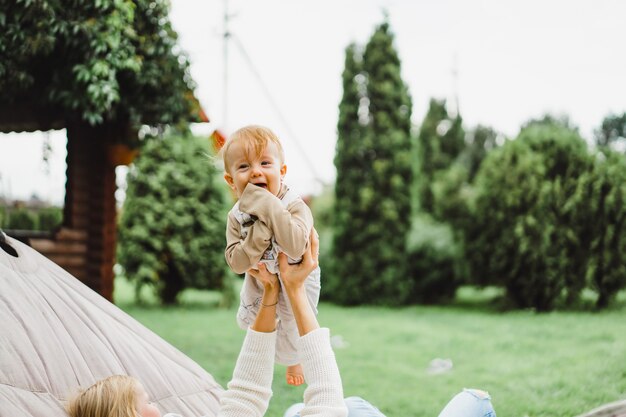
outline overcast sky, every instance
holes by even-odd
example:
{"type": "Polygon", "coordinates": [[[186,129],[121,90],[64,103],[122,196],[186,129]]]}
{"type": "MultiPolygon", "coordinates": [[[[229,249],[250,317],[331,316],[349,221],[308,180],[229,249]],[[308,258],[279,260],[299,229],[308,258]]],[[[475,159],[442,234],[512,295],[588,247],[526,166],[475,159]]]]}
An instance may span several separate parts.
{"type": "MultiPolygon", "coordinates": [[[[275,130],[282,139],[286,148],[289,184],[301,193],[316,192],[321,188],[315,178],[331,183],[335,175],[333,163],[345,46],[352,42],[365,44],[387,9],[402,65],[402,74],[409,87],[414,103],[413,120],[418,125],[424,115],[431,97],[452,99],[457,96],[466,128],[480,123],[490,125],[509,136],[515,136],[522,122],[547,112],[568,115],[588,139],[607,113],[626,111],[626,57],[624,53],[626,2],[619,0],[352,0],[280,1],[229,0],[231,40],[228,51],[227,112],[224,99],[223,0],[172,0],[171,20],[180,37],[180,45],[191,57],[193,77],[198,85],[196,94],[213,123],[195,129],[203,135],[218,127],[228,132],[248,123],[264,124],[275,130]]],[[[64,194],[65,154],[63,132],[52,133],[53,157],[47,175],[41,159],[42,135],[0,135],[0,192],[16,198],[24,198],[35,192],[45,199],[61,203],[64,194]]]]}

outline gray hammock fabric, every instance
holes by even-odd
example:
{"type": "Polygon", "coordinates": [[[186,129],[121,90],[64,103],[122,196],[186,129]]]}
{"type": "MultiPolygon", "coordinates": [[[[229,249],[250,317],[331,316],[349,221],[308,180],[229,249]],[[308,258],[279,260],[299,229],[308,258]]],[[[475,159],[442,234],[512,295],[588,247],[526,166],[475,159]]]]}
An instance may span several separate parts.
{"type": "Polygon", "coordinates": [[[578,417],[626,417],[626,400],[618,401],[603,405],[588,412],[584,414],[579,415],[578,417]]]}
{"type": "Polygon", "coordinates": [[[186,417],[213,416],[217,414],[222,389],[211,376],[196,363],[131,317],[84,285],[61,268],[29,247],[5,235],[0,231],[0,240],[5,237],[0,254],[0,417],[67,417],[63,402],[80,387],[86,388],[97,380],[115,374],[126,374],[138,378],[162,413],[175,412],[186,417]],[[17,257],[10,255],[12,247],[17,257]]]}

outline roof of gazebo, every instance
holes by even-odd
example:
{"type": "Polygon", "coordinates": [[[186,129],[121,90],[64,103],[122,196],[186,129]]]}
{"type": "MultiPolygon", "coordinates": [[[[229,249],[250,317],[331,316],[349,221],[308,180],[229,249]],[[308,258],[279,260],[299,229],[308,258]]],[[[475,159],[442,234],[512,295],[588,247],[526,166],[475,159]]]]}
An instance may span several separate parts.
{"type": "MultiPolygon", "coordinates": [[[[66,127],[67,116],[61,107],[43,106],[33,101],[20,101],[13,103],[0,103],[0,133],[45,131],[52,130],[59,130],[66,127]]],[[[198,100],[192,92],[189,92],[190,98],[193,104],[192,110],[194,114],[191,115],[195,122],[208,123],[209,119],[198,100]]],[[[151,121],[143,121],[147,124],[151,124],[151,121]]]]}
{"type": "Polygon", "coordinates": [[[23,102],[19,103],[13,103],[0,105],[0,132],[6,133],[11,132],[26,132],[56,130],[65,128],[65,119],[63,113],[60,109],[39,106],[32,102],[23,102]]]}

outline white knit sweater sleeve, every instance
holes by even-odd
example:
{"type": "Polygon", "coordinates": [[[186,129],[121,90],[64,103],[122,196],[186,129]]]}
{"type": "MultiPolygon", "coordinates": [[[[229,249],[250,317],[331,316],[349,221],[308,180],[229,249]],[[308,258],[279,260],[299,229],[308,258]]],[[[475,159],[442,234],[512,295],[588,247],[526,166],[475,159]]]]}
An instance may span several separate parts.
{"type": "Polygon", "coordinates": [[[276,340],[276,331],[269,333],[261,333],[248,328],[233,374],[233,378],[228,384],[228,388],[221,398],[218,417],[262,417],[266,411],[272,394],[271,388],[274,369],[274,363],[276,340]]]}
{"type": "MultiPolygon", "coordinates": [[[[272,394],[271,388],[274,369],[274,360],[276,341],[276,333],[261,333],[248,328],[246,336],[234,370],[233,377],[229,383],[227,391],[222,395],[218,417],[262,417],[266,411],[272,394]]],[[[343,398],[343,388],[336,360],[330,342],[330,334],[327,328],[315,330],[300,338],[297,347],[304,373],[308,386],[304,394],[305,407],[301,410],[301,416],[328,417],[347,417],[347,410],[343,398]]]]}
{"type": "Polygon", "coordinates": [[[328,328],[322,328],[313,331],[300,338],[297,347],[303,369],[305,379],[308,385],[304,395],[305,406],[301,411],[301,416],[330,417],[345,417],[349,413],[344,403],[342,383],[335,356],[330,343],[330,333],[328,328]]]}

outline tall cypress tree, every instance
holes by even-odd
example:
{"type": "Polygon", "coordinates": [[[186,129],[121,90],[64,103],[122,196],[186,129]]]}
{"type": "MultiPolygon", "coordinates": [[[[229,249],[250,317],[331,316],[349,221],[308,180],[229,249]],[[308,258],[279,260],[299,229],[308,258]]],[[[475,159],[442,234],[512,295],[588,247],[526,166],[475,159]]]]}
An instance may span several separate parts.
{"type": "Polygon", "coordinates": [[[359,207],[357,203],[360,190],[356,185],[360,182],[364,166],[360,148],[365,131],[364,127],[366,118],[365,107],[361,107],[361,99],[366,100],[364,77],[362,73],[362,52],[356,44],[351,44],[346,48],[344,70],[342,75],[343,87],[343,95],[339,106],[338,137],[334,162],[337,170],[337,180],[335,184],[335,217],[333,223],[333,244],[334,260],[331,271],[325,280],[325,292],[333,301],[347,303],[349,296],[354,293],[351,288],[347,288],[344,282],[348,267],[358,262],[359,254],[349,249],[354,246],[357,235],[351,232],[353,219],[360,219],[363,215],[358,213],[359,207]],[[359,111],[360,107],[362,118],[359,122],[359,111]]]}
{"type": "Polygon", "coordinates": [[[344,96],[340,106],[339,133],[335,163],[337,168],[336,197],[336,218],[334,244],[334,253],[337,260],[334,270],[334,285],[330,286],[330,297],[343,304],[401,304],[408,295],[411,284],[406,274],[406,259],[405,242],[410,226],[410,185],[412,176],[410,150],[410,120],[412,105],[408,90],[400,75],[400,60],[393,45],[393,35],[386,20],[375,31],[365,48],[361,62],[354,56],[355,46],[348,47],[344,75],[344,96]]]}
{"type": "MultiPolygon", "coordinates": [[[[350,44],[346,49],[345,67],[342,76],[344,93],[339,108],[338,133],[338,140],[336,146],[335,165],[338,171],[340,179],[336,182],[335,190],[336,196],[336,203],[341,215],[345,216],[351,214],[352,206],[350,202],[354,200],[358,194],[358,188],[353,185],[360,180],[361,172],[364,168],[362,159],[359,154],[359,148],[364,132],[364,123],[359,121],[359,109],[364,110],[360,107],[361,99],[366,99],[364,77],[362,73],[362,54],[356,44],[350,44]]],[[[346,223],[338,220],[336,226],[341,227],[346,223]]]]}

